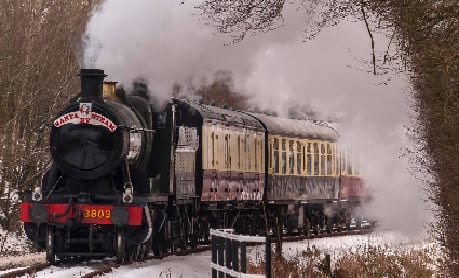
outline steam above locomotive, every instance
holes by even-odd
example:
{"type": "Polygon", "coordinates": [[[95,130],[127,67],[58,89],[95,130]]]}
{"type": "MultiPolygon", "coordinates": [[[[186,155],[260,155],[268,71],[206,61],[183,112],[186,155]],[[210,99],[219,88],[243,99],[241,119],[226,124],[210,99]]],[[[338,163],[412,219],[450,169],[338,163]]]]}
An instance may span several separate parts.
{"type": "Polygon", "coordinates": [[[173,98],[163,110],[154,111],[144,85],[127,94],[112,82],[104,82],[104,70],[83,68],[80,72],[81,92],[71,100],[64,110],[53,119],[50,131],[50,149],[53,160],[52,166],[43,176],[41,183],[32,190],[21,205],[21,216],[27,236],[46,250],[47,260],[53,263],[58,259],[73,257],[93,257],[116,256],[119,261],[144,259],[151,251],[157,255],[170,250],[189,248],[209,240],[210,228],[234,228],[238,233],[253,234],[280,233],[285,230],[289,234],[332,232],[337,229],[349,228],[352,221],[360,225],[362,218],[355,214],[355,208],[370,198],[356,168],[347,159],[350,153],[339,145],[337,132],[325,124],[233,110],[173,98]]]}

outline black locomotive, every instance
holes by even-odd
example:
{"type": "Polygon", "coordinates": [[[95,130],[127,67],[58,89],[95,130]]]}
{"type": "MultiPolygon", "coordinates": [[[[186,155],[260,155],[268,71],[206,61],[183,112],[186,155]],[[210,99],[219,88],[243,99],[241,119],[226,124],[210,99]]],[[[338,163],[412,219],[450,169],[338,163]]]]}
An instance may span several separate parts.
{"type": "Polygon", "coordinates": [[[338,133],[326,124],[230,110],[189,101],[174,99],[161,111],[154,111],[148,100],[145,87],[140,85],[129,95],[115,88],[115,82],[102,82],[105,76],[103,70],[82,68],[81,73],[81,91],[54,120],[50,133],[50,148],[53,159],[51,169],[44,174],[41,184],[31,192],[21,205],[21,216],[27,236],[46,250],[47,260],[54,264],[56,258],[116,256],[119,261],[144,259],[151,250],[157,255],[168,250],[192,247],[199,243],[208,241],[211,228],[234,228],[237,232],[245,234],[331,232],[335,229],[348,228],[353,221],[359,226],[361,217],[354,215],[355,208],[370,198],[357,169],[348,161],[349,153],[337,145],[338,133]]]}

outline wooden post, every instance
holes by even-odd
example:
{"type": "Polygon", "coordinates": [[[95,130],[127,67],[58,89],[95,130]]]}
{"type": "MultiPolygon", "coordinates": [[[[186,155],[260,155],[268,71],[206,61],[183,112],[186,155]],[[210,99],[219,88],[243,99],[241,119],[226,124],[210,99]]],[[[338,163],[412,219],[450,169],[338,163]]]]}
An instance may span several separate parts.
{"type": "MultiPolygon", "coordinates": [[[[217,245],[217,238],[216,236],[212,236],[211,238],[212,250],[212,263],[217,264],[217,256],[218,252],[217,245]]],[[[217,271],[214,269],[212,269],[212,278],[217,278],[217,271]]]]}
{"type": "MultiPolygon", "coordinates": [[[[225,258],[224,254],[225,248],[225,239],[222,237],[218,237],[218,265],[223,266],[225,266],[224,262],[225,258]]],[[[225,273],[221,271],[219,271],[219,273],[218,278],[225,278],[225,273]]]]}
{"type": "Polygon", "coordinates": [[[265,274],[266,278],[271,278],[271,257],[271,237],[268,235],[266,235],[266,243],[265,250],[266,248],[266,253],[265,274]]]}
{"type": "Polygon", "coordinates": [[[237,272],[239,271],[239,242],[235,240],[232,240],[232,269],[237,272]]]}
{"type": "MultiPolygon", "coordinates": [[[[229,269],[233,269],[232,264],[232,248],[231,239],[227,238],[224,239],[225,247],[225,255],[226,267],[229,269]]],[[[226,278],[230,278],[233,277],[229,274],[226,274],[226,278]]]]}
{"type": "Polygon", "coordinates": [[[328,254],[325,255],[324,264],[324,270],[325,274],[330,275],[331,273],[330,259],[330,255],[328,254]]]}
{"type": "Polygon", "coordinates": [[[242,273],[247,273],[246,255],[246,242],[242,242],[240,243],[241,251],[241,262],[240,269],[242,273]]]}
{"type": "Polygon", "coordinates": [[[275,251],[276,257],[278,257],[282,256],[282,240],[283,234],[282,223],[281,225],[283,218],[279,219],[279,217],[276,217],[275,227],[276,237],[275,251]]]}

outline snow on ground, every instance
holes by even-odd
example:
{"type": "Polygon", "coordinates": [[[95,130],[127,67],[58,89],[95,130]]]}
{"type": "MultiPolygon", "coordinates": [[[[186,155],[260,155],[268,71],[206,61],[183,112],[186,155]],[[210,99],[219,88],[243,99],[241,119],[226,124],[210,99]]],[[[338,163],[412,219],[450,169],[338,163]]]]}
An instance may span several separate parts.
{"type": "Polygon", "coordinates": [[[210,250],[205,252],[184,257],[171,256],[162,260],[154,259],[144,263],[138,263],[121,267],[106,275],[109,277],[134,277],[138,278],[143,277],[168,278],[192,278],[211,277],[211,268],[210,270],[211,254],[210,250]]]}
{"type": "Polygon", "coordinates": [[[303,251],[309,249],[318,249],[332,257],[339,257],[341,253],[352,251],[363,251],[370,246],[373,247],[382,247],[388,250],[395,249],[403,249],[420,248],[426,244],[433,244],[433,241],[424,236],[409,237],[401,233],[395,232],[386,232],[375,232],[365,235],[355,235],[339,237],[323,238],[305,240],[301,242],[285,243],[283,247],[283,255],[287,257],[297,256],[299,254],[303,251]]]}
{"type": "MultiPolygon", "coordinates": [[[[88,273],[89,273],[95,270],[94,268],[89,265],[87,265],[81,264],[83,265],[71,266],[73,267],[67,266],[51,266],[42,271],[36,273],[36,274],[37,275],[32,277],[39,278],[62,278],[81,277],[88,273]]],[[[24,278],[29,278],[30,276],[25,274],[24,278]]]]}
{"type": "MultiPolygon", "coordinates": [[[[288,242],[283,244],[282,252],[284,257],[290,259],[296,257],[301,257],[303,251],[316,249],[320,250],[321,254],[326,254],[330,255],[332,265],[342,256],[350,252],[362,253],[370,247],[380,247],[388,251],[394,250],[403,251],[408,251],[414,249],[431,249],[439,250],[434,241],[425,236],[420,236],[410,237],[401,233],[382,231],[364,235],[353,235],[311,239],[298,242],[288,242]]],[[[265,255],[265,246],[255,246],[249,249],[249,257],[251,261],[256,264],[264,261],[265,255]]]]}
{"type": "MultiPolygon", "coordinates": [[[[287,257],[294,257],[300,254],[305,250],[315,248],[321,250],[322,253],[330,254],[332,261],[335,261],[346,252],[353,251],[363,251],[369,246],[375,247],[380,246],[388,250],[394,249],[403,250],[426,248],[430,247],[437,248],[434,242],[427,237],[408,237],[396,232],[377,232],[367,235],[359,235],[324,238],[306,240],[299,242],[283,243],[283,254],[287,257]]],[[[151,259],[146,262],[133,264],[120,267],[105,275],[108,277],[118,277],[137,278],[144,277],[167,278],[192,278],[211,277],[211,271],[210,267],[211,257],[211,251],[181,257],[177,256],[168,257],[162,260],[156,259],[151,259]]],[[[55,278],[74,277],[79,277],[94,270],[94,265],[102,261],[96,261],[80,264],[70,268],[67,266],[53,266],[43,271],[37,273],[37,277],[55,278]]],[[[248,248],[248,258],[254,263],[264,261],[264,246],[253,246],[248,248]]],[[[21,260],[28,260],[31,265],[31,260],[44,261],[44,253],[31,254],[29,258],[25,256],[21,257],[10,257],[4,261],[21,260]]],[[[0,271],[0,275],[4,273],[0,271]]]]}
{"type": "MultiPolygon", "coordinates": [[[[362,250],[369,246],[380,246],[389,249],[410,248],[424,248],[428,245],[435,243],[426,237],[408,237],[402,234],[395,232],[376,232],[368,235],[360,235],[313,239],[299,242],[284,243],[283,248],[283,254],[287,257],[292,257],[296,256],[308,248],[316,248],[325,253],[330,254],[332,260],[336,260],[345,252],[362,250]]],[[[186,278],[211,277],[211,271],[210,267],[211,257],[210,251],[205,252],[184,257],[169,257],[162,260],[149,260],[148,262],[130,265],[121,267],[111,273],[107,274],[108,277],[118,277],[137,278],[141,277],[174,278],[186,278]]],[[[264,246],[253,246],[248,248],[248,257],[253,263],[264,261],[265,251],[264,246]]]]}
{"type": "MultiPolygon", "coordinates": [[[[30,253],[28,254],[24,254],[20,256],[1,256],[0,259],[0,269],[8,269],[12,267],[13,266],[19,266],[17,267],[27,266],[39,263],[44,263],[45,261],[45,254],[43,253],[30,253]]],[[[0,271],[0,275],[5,273],[9,271],[7,270],[3,271],[0,271]]],[[[17,268],[16,270],[20,269],[21,268],[17,268]]]]}
{"type": "Polygon", "coordinates": [[[0,254],[8,254],[23,253],[23,252],[28,250],[29,248],[27,238],[23,235],[22,235],[15,233],[8,232],[1,228],[0,229],[0,254]]]}
{"type": "Polygon", "coordinates": [[[12,270],[6,270],[15,267],[22,267],[27,266],[33,264],[46,262],[45,261],[44,253],[30,253],[30,243],[27,239],[24,234],[14,233],[8,232],[0,228],[0,275],[12,270]]]}

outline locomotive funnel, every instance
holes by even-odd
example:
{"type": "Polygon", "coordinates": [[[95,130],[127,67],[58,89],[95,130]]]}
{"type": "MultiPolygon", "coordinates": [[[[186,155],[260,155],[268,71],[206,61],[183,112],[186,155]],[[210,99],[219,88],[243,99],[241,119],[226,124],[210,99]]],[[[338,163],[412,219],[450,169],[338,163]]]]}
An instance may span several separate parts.
{"type": "Polygon", "coordinates": [[[103,98],[103,80],[107,75],[104,74],[104,70],[98,69],[80,69],[81,85],[81,94],[80,94],[83,99],[89,98],[93,99],[102,100],[103,98]]]}

